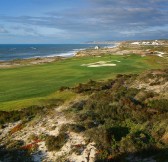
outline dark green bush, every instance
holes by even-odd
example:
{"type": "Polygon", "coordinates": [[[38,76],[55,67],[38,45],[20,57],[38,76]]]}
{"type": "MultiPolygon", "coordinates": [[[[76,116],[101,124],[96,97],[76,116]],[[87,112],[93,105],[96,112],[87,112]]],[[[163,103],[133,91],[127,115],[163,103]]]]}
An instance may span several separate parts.
{"type": "Polygon", "coordinates": [[[49,152],[50,151],[57,151],[61,149],[63,145],[67,142],[68,137],[66,133],[61,133],[57,136],[53,136],[47,135],[46,137],[46,141],[45,139],[46,143],[46,146],[49,152]]]}
{"type": "Polygon", "coordinates": [[[71,124],[67,127],[69,127],[69,131],[72,131],[77,133],[82,132],[86,130],[84,126],[83,125],[75,124],[71,124]]]}
{"type": "Polygon", "coordinates": [[[33,162],[33,158],[32,157],[27,150],[23,150],[19,149],[18,145],[19,146],[23,143],[17,142],[16,141],[16,145],[15,144],[11,147],[7,148],[5,147],[7,146],[2,146],[1,144],[0,149],[0,161],[7,162],[33,162]],[[16,148],[12,147],[14,146],[15,145],[16,147],[17,146],[16,148]]]}
{"type": "Polygon", "coordinates": [[[120,151],[123,152],[129,152],[134,153],[139,151],[146,150],[153,147],[155,143],[154,139],[149,135],[143,131],[137,131],[137,132],[129,134],[127,137],[122,139],[120,143],[120,151]]]}
{"type": "Polygon", "coordinates": [[[106,132],[108,141],[111,142],[109,141],[113,138],[117,141],[119,141],[129,133],[129,128],[125,127],[117,126],[109,128],[106,130],[106,132]]]}
{"type": "Polygon", "coordinates": [[[78,111],[82,110],[83,108],[86,103],[86,101],[82,100],[81,101],[74,103],[71,107],[71,109],[78,111]]]}
{"type": "Polygon", "coordinates": [[[164,112],[168,112],[168,99],[162,99],[158,100],[153,100],[148,103],[149,107],[150,107],[159,111],[163,113],[164,112]]]}

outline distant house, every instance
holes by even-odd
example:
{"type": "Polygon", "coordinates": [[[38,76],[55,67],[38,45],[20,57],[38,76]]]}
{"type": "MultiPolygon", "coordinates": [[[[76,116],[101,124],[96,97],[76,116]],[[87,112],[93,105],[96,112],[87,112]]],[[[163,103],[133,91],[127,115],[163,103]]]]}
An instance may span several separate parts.
{"type": "Polygon", "coordinates": [[[130,44],[134,45],[139,45],[141,43],[139,42],[134,42],[130,44]]]}
{"type": "Polygon", "coordinates": [[[99,46],[95,46],[95,48],[97,51],[100,47],[99,46]]]}
{"type": "Polygon", "coordinates": [[[151,43],[149,42],[142,42],[142,45],[149,45],[151,43]]]}
{"type": "Polygon", "coordinates": [[[152,42],[152,45],[159,45],[159,43],[157,42],[152,42]]]}

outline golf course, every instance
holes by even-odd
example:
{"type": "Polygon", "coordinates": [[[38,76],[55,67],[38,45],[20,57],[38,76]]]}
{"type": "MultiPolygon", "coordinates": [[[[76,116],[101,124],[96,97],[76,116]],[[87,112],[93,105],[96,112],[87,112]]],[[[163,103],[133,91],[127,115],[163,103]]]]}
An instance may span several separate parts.
{"type": "Polygon", "coordinates": [[[67,92],[59,93],[55,92],[61,88],[59,87],[72,87],[80,83],[84,83],[90,80],[106,80],[114,77],[118,74],[137,74],[146,70],[160,68],[164,67],[164,59],[160,57],[156,56],[147,56],[143,57],[139,55],[105,55],[98,57],[93,56],[77,57],[73,57],[59,60],[54,62],[41,64],[37,65],[29,65],[7,68],[0,68],[0,110],[10,111],[11,110],[16,110],[29,107],[33,105],[46,104],[46,102],[42,102],[48,100],[48,102],[55,99],[59,99],[71,97],[75,94],[67,92]],[[93,67],[86,65],[94,65],[93,67]],[[103,61],[104,65],[101,65],[103,61]]]}

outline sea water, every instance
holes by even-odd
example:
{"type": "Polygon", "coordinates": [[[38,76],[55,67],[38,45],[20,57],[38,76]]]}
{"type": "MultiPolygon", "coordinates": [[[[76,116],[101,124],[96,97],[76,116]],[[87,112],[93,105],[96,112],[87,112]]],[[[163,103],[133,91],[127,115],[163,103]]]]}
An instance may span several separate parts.
{"type": "MultiPolygon", "coordinates": [[[[62,56],[69,57],[67,56],[72,56],[78,51],[88,48],[93,48],[97,45],[91,44],[0,44],[0,61],[6,61],[20,59],[32,58],[41,57],[47,57],[62,56]]],[[[108,45],[99,45],[100,47],[104,47],[108,45]]]]}

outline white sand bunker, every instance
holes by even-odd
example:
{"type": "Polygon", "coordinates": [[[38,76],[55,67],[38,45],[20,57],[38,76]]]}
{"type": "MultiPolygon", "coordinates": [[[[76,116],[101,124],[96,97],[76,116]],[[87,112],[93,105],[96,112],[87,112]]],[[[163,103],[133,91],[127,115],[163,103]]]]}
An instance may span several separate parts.
{"type": "Polygon", "coordinates": [[[116,60],[111,60],[116,62],[120,62],[122,61],[116,60]]]}
{"type": "Polygon", "coordinates": [[[162,57],[164,57],[162,56],[166,53],[162,52],[156,51],[157,52],[157,56],[162,57]]]}
{"type": "Polygon", "coordinates": [[[112,67],[117,65],[109,62],[112,62],[110,61],[100,61],[98,62],[86,64],[82,64],[81,66],[92,67],[103,67],[107,66],[112,67]]]}

